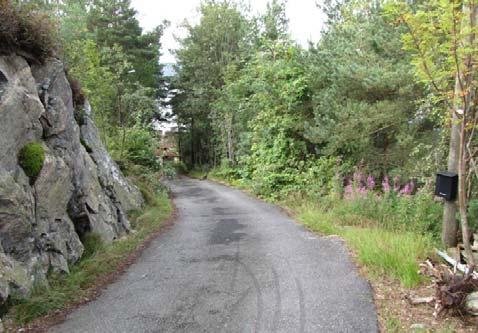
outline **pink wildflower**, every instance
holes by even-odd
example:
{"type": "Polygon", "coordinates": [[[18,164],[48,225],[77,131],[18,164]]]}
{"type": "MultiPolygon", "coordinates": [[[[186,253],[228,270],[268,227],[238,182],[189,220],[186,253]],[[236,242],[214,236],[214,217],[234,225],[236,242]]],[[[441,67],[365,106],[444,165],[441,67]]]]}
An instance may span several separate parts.
{"type": "Polygon", "coordinates": [[[344,198],[346,199],[353,200],[354,198],[354,190],[352,184],[348,183],[344,188],[344,198]]]}
{"type": "Polygon", "coordinates": [[[371,190],[373,190],[375,187],[375,180],[373,176],[371,175],[370,174],[367,178],[367,188],[371,190]]]}
{"type": "Polygon", "coordinates": [[[389,178],[388,176],[384,176],[384,178],[382,182],[382,187],[384,192],[386,193],[390,192],[391,188],[389,178]]]}
{"type": "Polygon", "coordinates": [[[411,195],[413,192],[415,185],[413,181],[412,181],[408,183],[401,189],[403,190],[400,190],[400,194],[403,195],[411,195]]]}

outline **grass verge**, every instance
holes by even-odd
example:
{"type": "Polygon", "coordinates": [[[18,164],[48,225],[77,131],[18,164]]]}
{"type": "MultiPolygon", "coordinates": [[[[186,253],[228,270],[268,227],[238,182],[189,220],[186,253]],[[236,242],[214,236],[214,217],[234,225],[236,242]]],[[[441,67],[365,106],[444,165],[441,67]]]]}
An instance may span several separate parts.
{"type": "Polygon", "coordinates": [[[69,275],[51,275],[49,279],[49,289],[45,286],[38,286],[33,290],[31,298],[25,299],[12,299],[7,317],[13,320],[14,325],[24,325],[37,318],[81,304],[95,297],[98,287],[103,286],[114,280],[114,275],[125,269],[134,259],[145,243],[152,239],[166,220],[171,216],[173,208],[166,192],[149,193],[146,198],[147,206],[142,210],[131,214],[131,221],[135,228],[135,232],[128,236],[107,245],[103,244],[98,236],[94,234],[87,235],[82,241],[85,247],[85,253],[81,260],[72,267],[69,275]]]}
{"type": "Polygon", "coordinates": [[[236,179],[229,177],[225,177],[219,169],[213,169],[209,171],[206,171],[198,169],[193,169],[187,172],[187,176],[192,178],[201,180],[206,179],[212,180],[218,183],[240,189],[249,193],[251,192],[250,189],[251,188],[250,184],[241,179],[236,179]]]}
{"type": "Polygon", "coordinates": [[[409,288],[414,287],[423,281],[423,277],[418,274],[418,262],[426,258],[433,250],[433,243],[430,237],[409,232],[401,231],[391,231],[373,227],[344,226],[337,223],[338,219],[333,215],[335,214],[312,209],[306,209],[298,214],[298,220],[313,231],[326,235],[337,235],[343,238],[349,246],[356,254],[358,262],[366,267],[369,273],[376,277],[382,276],[384,274],[400,281],[403,286],[409,288]]]}

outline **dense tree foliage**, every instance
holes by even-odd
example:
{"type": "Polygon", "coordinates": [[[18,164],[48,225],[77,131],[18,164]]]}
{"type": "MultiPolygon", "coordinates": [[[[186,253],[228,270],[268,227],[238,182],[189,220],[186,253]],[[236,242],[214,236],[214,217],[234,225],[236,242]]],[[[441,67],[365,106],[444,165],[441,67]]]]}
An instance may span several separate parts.
{"type": "MultiPolygon", "coordinates": [[[[200,159],[187,159],[192,164],[220,165],[222,159],[233,165],[238,165],[243,175],[257,181],[262,177],[272,177],[266,191],[276,190],[286,183],[297,184],[297,174],[313,167],[316,159],[338,157],[346,167],[358,166],[377,176],[388,174],[404,174],[408,177],[424,181],[443,161],[443,156],[435,152],[441,141],[436,129],[441,123],[429,110],[426,87],[415,80],[411,57],[402,48],[403,26],[388,22],[379,3],[373,5],[354,3],[329,5],[326,9],[329,19],[320,42],[306,51],[294,44],[287,34],[287,22],[284,3],[272,1],[262,17],[247,19],[248,13],[229,2],[208,2],[201,7],[202,20],[197,26],[189,27],[189,35],[178,52],[179,62],[177,87],[180,92],[175,110],[180,119],[189,118],[187,132],[196,148],[183,145],[183,154],[214,149],[214,154],[208,153],[200,159]],[[218,39],[210,25],[217,26],[210,14],[220,10],[224,11],[223,17],[233,12],[235,17],[249,23],[249,30],[234,28],[236,33],[243,31],[231,45],[243,45],[235,51],[220,51],[219,54],[235,57],[225,61],[211,61],[210,51],[219,48],[224,38],[218,39]],[[214,145],[205,149],[201,142],[214,145]],[[197,88],[186,87],[196,81],[197,88]],[[192,131],[190,122],[196,122],[192,131]],[[194,117],[191,111],[201,115],[194,117]]],[[[222,33],[232,36],[225,28],[220,28],[222,33]]]]}
{"type": "Polygon", "coordinates": [[[448,159],[448,170],[459,174],[458,206],[453,202],[446,202],[445,209],[442,240],[448,246],[455,246],[457,242],[457,228],[456,219],[457,207],[459,212],[464,246],[472,259],[468,216],[470,203],[476,195],[477,168],[476,156],[478,152],[475,131],[478,119],[476,108],[478,103],[477,65],[478,48],[477,33],[478,5],[473,1],[427,1],[413,6],[405,2],[389,2],[389,12],[399,22],[407,27],[407,32],[403,35],[404,45],[411,52],[418,77],[426,84],[430,86],[436,100],[445,104],[440,116],[450,127],[450,141],[448,159]]]}
{"type": "Polygon", "coordinates": [[[87,26],[88,30],[94,37],[97,43],[101,47],[110,47],[119,46],[122,50],[134,71],[130,73],[128,81],[138,82],[144,86],[154,89],[159,92],[158,88],[161,83],[161,67],[159,62],[160,48],[160,40],[165,23],[159,26],[152,31],[144,34],[135,16],[137,12],[132,8],[129,0],[113,1],[97,0],[93,0],[91,6],[87,20],[87,26]]]}
{"type": "Polygon", "coordinates": [[[181,144],[184,157],[192,164],[201,164],[216,160],[219,154],[217,138],[210,133],[220,133],[220,126],[214,126],[211,115],[214,103],[220,94],[225,83],[226,73],[230,68],[242,66],[241,61],[246,57],[249,46],[247,37],[249,33],[250,23],[243,15],[237,5],[227,2],[216,3],[212,2],[204,2],[200,8],[202,15],[200,25],[194,26],[186,23],[185,27],[189,32],[188,37],[182,41],[183,47],[177,51],[178,69],[178,77],[173,87],[179,90],[173,101],[180,122],[187,126],[188,131],[181,144]]]}
{"type": "MultiPolygon", "coordinates": [[[[189,34],[181,43],[175,86],[178,90],[172,105],[182,128],[180,137],[182,158],[192,167],[216,168],[221,175],[249,183],[262,196],[284,197],[295,191],[309,195],[326,195],[333,192],[346,196],[355,191],[387,192],[391,187],[397,194],[426,193],[431,206],[431,189],[436,171],[446,169],[451,124],[456,124],[460,117],[452,121],[446,112],[447,104],[456,104],[455,77],[458,70],[453,57],[461,59],[458,63],[473,64],[474,53],[463,44],[471,42],[474,30],[462,24],[465,19],[463,3],[379,1],[325,1],[322,7],[327,19],[320,41],[306,49],[295,44],[288,35],[285,3],[271,0],[263,16],[254,17],[245,9],[230,1],[205,1],[201,7],[199,25],[187,26],[189,34]]],[[[472,167],[467,172],[469,207],[473,207],[474,197],[472,167]]],[[[474,133],[475,123],[469,122],[464,131],[474,133]]],[[[463,82],[474,82],[467,70],[463,82]]],[[[474,92],[467,90],[466,94],[474,96],[474,92]]],[[[474,110],[470,100],[467,107],[474,110]]]]}

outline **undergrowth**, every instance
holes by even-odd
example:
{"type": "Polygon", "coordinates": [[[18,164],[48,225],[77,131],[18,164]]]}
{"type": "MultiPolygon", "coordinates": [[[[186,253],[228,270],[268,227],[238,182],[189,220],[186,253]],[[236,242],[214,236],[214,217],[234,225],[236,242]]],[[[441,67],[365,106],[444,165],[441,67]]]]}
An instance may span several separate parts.
{"type": "Polygon", "coordinates": [[[312,202],[306,199],[299,204],[295,201],[286,201],[282,203],[298,213],[298,220],[314,231],[326,235],[337,235],[343,238],[351,249],[356,253],[358,262],[366,267],[368,272],[374,277],[386,276],[399,280],[404,287],[415,287],[423,281],[422,276],[418,274],[419,268],[418,263],[432,253],[433,247],[438,241],[439,236],[436,225],[439,218],[437,207],[431,199],[422,198],[418,196],[412,197],[400,197],[378,199],[370,196],[350,201],[331,197],[323,198],[322,203],[312,202]]]}

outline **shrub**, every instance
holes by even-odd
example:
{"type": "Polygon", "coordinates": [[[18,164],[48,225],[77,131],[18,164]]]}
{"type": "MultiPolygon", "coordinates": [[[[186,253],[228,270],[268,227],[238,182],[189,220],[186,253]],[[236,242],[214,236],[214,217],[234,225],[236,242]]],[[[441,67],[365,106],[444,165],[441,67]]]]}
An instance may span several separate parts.
{"type": "Polygon", "coordinates": [[[181,161],[174,163],[174,167],[176,170],[177,174],[186,174],[188,172],[188,168],[187,168],[186,164],[185,164],[181,161]]]}
{"type": "Polygon", "coordinates": [[[164,162],[162,166],[162,175],[167,178],[169,179],[173,179],[177,177],[177,171],[174,165],[174,163],[166,162],[164,162]]]}
{"type": "Polygon", "coordinates": [[[22,148],[18,156],[19,164],[23,169],[26,175],[30,178],[31,182],[33,182],[39,174],[43,166],[45,155],[43,146],[39,143],[29,143],[22,148]]]}
{"type": "Polygon", "coordinates": [[[86,98],[81,86],[81,85],[77,79],[68,74],[67,79],[68,77],[69,84],[71,88],[72,92],[72,97],[73,103],[75,107],[83,106],[85,104],[86,98]]]}
{"type": "Polygon", "coordinates": [[[128,134],[126,145],[127,156],[129,160],[136,164],[142,165],[157,170],[159,166],[157,158],[153,151],[155,142],[151,135],[149,131],[141,129],[129,129],[128,134]]]}
{"type": "Polygon", "coordinates": [[[215,177],[223,180],[232,181],[237,180],[241,178],[241,170],[232,166],[229,160],[226,159],[222,161],[220,166],[214,169],[209,172],[215,177]]]}
{"type": "Polygon", "coordinates": [[[10,1],[0,0],[0,35],[1,52],[6,54],[16,52],[29,59],[34,61],[43,62],[49,57],[54,55],[57,49],[56,36],[56,31],[52,22],[46,13],[42,13],[26,6],[19,7],[11,3],[10,1]]]}
{"type": "Polygon", "coordinates": [[[110,143],[111,152],[115,160],[121,165],[126,165],[128,162],[149,168],[155,171],[159,171],[160,165],[157,157],[154,152],[154,148],[157,144],[151,132],[145,129],[137,128],[130,128],[126,130],[124,146],[122,140],[122,134],[115,137],[111,137],[112,141],[110,143]],[[126,161],[120,161],[122,160],[128,160],[126,161]]]}

